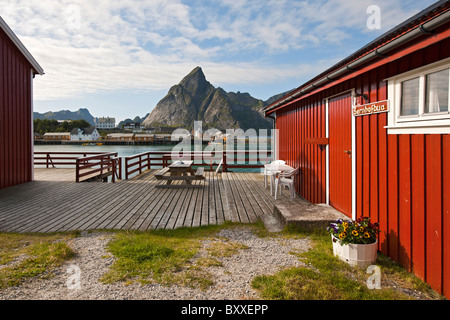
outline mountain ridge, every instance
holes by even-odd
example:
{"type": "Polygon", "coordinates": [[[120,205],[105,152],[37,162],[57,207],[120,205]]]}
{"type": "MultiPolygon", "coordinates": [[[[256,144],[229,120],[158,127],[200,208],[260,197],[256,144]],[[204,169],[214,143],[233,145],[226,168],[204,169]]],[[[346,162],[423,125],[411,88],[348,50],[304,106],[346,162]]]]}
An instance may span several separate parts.
{"type": "Polygon", "coordinates": [[[193,128],[194,121],[203,121],[203,128],[215,128],[221,130],[239,128],[246,130],[250,128],[259,129],[268,129],[272,128],[272,120],[264,118],[261,110],[264,106],[264,101],[252,97],[249,93],[233,92],[227,92],[223,89],[219,87],[214,87],[206,78],[201,67],[197,66],[177,84],[171,87],[165,97],[161,99],[143,122],[146,127],[164,126],[181,127],[189,129],[193,128]]]}
{"type": "Polygon", "coordinates": [[[33,112],[33,119],[38,119],[45,120],[43,119],[54,120],[85,120],[92,125],[96,124],[95,123],[95,118],[92,116],[87,108],[80,108],[76,111],[65,110],[55,111],[50,111],[42,113],[37,112],[33,112]]]}

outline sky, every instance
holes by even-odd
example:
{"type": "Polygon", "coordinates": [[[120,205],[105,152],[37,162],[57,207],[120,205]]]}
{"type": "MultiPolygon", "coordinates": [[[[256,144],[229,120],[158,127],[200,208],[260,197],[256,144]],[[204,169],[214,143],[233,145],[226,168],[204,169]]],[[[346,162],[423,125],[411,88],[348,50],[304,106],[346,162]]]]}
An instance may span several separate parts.
{"type": "Polygon", "coordinates": [[[247,92],[255,98],[265,100],[274,95],[298,87],[398,24],[435,2],[426,0],[239,0],[59,0],[0,0],[0,14],[45,71],[43,76],[37,75],[34,81],[34,111],[40,112],[66,110],[74,111],[86,107],[94,117],[115,117],[117,123],[126,118],[142,117],[151,111],[167,92],[195,67],[200,66],[210,84],[234,92],[247,92]]]}

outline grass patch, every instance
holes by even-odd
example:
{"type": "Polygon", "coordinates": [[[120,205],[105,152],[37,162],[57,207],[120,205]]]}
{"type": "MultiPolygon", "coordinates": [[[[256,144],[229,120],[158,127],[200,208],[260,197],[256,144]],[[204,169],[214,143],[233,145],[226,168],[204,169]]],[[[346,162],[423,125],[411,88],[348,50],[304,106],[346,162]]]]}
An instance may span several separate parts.
{"type": "Polygon", "coordinates": [[[303,229],[297,226],[290,226],[281,233],[286,237],[307,237],[313,241],[313,248],[305,252],[296,254],[306,265],[306,267],[285,269],[273,275],[263,275],[255,277],[252,282],[253,288],[259,290],[263,298],[281,300],[406,300],[419,298],[424,299],[436,299],[440,297],[430,287],[390,259],[380,254],[377,260],[377,264],[381,270],[381,289],[369,289],[366,282],[370,274],[366,274],[366,269],[354,268],[334,257],[329,234],[322,230],[303,229]]]}
{"type": "Polygon", "coordinates": [[[214,258],[208,257],[200,257],[202,258],[198,258],[196,262],[196,265],[200,267],[210,267],[215,266],[219,267],[224,265],[218,260],[214,258]]]}
{"type": "Polygon", "coordinates": [[[18,285],[28,278],[39,276],[50,276],[53,268],[58,266],[75,255],[74,251],[65,243],[74,237],[75,233],[72,234],[0,234],[0,289],[18,285]]]}
{"type": "Polygon", "coordinates": [[[135,280],[144,284],[153,281],[168,285],[176,283],[203,288],[213,283],[208,274],[199,269],[203,266],[221,263],[216,260],[200,260],[195,269],[191,260],[200,250],[202,241],[212,236],[222,228],[233,227],[233,223],[227,223],[221,226],[209,226],[193,228],[180,228],[172,230],[155,230],[143,232],[133,231],[116,233],[113,240],[108,245],[108,249],[116,259],[109,272],[100,279],[105,283],[135,280]]]}
{"type": "Polygon", "coordinates": [[[238,253],[238,251],[244,249],[248,249],[248,246],[245,245],[240,243],[229,241],[216,241],[218,242],[213,242],[208,246],[206,250],[211,256],[216,257],[229,257],[238,253]]]}

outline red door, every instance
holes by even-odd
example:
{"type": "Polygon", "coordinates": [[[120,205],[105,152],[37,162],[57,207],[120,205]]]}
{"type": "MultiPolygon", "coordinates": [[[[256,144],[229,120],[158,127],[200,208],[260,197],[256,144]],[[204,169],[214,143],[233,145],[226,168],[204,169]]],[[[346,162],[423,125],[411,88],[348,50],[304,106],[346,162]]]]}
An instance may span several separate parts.
{"type": "Polygon", "coordinates": [[[330,205],[342,212],[351,218],[352,214],[352,124],[351,94],[346,94],[330,99],[328,103],[329,125],[329,199],[330,205]]]}

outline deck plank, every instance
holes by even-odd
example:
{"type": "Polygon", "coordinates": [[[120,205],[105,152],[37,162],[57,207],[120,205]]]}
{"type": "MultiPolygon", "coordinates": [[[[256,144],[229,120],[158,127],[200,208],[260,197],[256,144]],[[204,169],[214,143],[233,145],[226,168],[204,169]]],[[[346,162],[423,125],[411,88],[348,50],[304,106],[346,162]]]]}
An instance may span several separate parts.
{"type": "MultiPolygon", "coordinates": [[[[155,188],[160,182],[154,177],[156,170],[150,170],[127,180],[122,180],[115,183],[97,182],[88,182],[74,183],[74,169],[35,169],[35,181],[0,190],[0,232],[54,232],[78,230],[109,229],[144,230],[159,228],[169,229],[214,224],[221,224],[228,221],[249,223],[256,221],[262,215],[272,212],[274,203],[279,201],[294,202],[289,197],[289,193],[285,191],[279,200],[275,200],[264,187],[262,178],[259,173],[226,172],[220,173],[205,171],[205,180],[192,182],[199,188],[155,188]]],[[[174,181],[174,186],[180,185],[182,181],[174,181]]]]}

